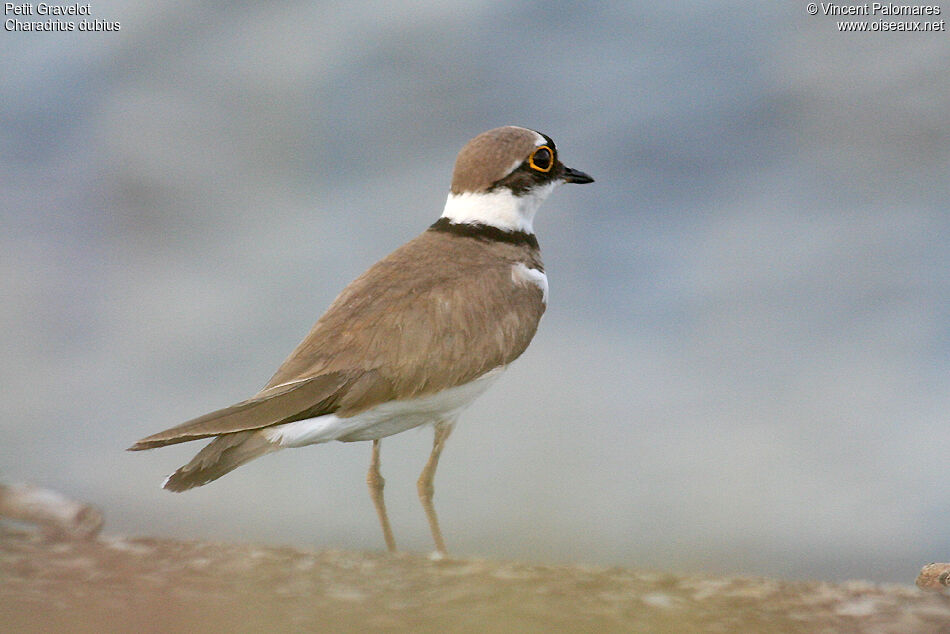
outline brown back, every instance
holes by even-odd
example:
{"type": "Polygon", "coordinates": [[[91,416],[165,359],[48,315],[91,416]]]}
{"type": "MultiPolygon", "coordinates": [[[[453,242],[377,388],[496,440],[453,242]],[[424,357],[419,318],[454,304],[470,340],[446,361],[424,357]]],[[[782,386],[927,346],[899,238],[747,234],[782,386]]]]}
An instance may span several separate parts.
{"type": "Polygon", "coordinates": [[[392,398],[404,399],[429,394],[468,382],[494,368],[508,364],[522,354],[532,338],[545,307],[539,287],[516,283],[512,279],[512,265],[521,261],[530,268],[542,269],[539,252],[531,246],[492,241],[428,230],[377,263],[345,289],[279,369],[264,389],[298,379],[339,372],[352,377],[339,404],[339,415],[351,415],[392,398]]]}

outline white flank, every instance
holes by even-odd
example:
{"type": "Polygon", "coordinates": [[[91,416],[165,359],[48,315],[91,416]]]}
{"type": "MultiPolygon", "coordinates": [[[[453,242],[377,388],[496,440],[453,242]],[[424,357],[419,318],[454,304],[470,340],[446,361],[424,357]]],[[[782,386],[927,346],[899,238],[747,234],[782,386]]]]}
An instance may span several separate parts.
{"type": "Polygon", "coordinates": [[[540,205],[561,181],[554,181],[521,196],[515,196],[508,188],[500,188],[491,192],[464,192],[460,194],[449,194],[441,217],[447,218],[454,223],[483,224],[493,226],[506,231],[521,231],[533,234],[533,219],[540,205]]]}
{"type": "Polygon", "coordinates": [[[330,414],[310,419],[265,428],[261,431],[269,441],[282,447],[297,447],[336,440],[357,441],[383,438],[421,425],[454,420],[464,408],[485,391],[503,371],[504,367],[499,367],[464,385],[446,389],[438,393],[412,399],[389,401],[354,416],[345,418],[330,414]]]}
{"type": "Polygon", "coordinates": [[[537,269],[530,268],[522,262],[512,265],[512,280],[517,284],[533,284],[539,287],[542,291],[542,299],[543,303],[547,304],[548,296],[548,280],[545,273],[537,269]]]}

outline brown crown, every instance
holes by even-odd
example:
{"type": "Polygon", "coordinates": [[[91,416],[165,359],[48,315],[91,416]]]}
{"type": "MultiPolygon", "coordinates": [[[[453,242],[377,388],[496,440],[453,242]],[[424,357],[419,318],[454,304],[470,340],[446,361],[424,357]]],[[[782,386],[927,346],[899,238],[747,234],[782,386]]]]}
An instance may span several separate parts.
{"type": "Polygon", "coordinates": [[[459,153],[454,168],[451,189],[452,194],[486,191],[492,184],[508,175],[513,165],[526,159],[537,144],[538,135],[534,131],[524,128],[512,126],[504,126],[484,132],[470,140],[459,153]]]}

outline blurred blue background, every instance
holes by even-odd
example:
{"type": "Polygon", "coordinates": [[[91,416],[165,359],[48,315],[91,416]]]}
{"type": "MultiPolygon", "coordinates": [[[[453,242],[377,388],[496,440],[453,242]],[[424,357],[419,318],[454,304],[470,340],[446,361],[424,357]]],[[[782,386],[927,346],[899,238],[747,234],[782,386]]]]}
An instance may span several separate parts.
{"type": "MultiPolygon", "coordinates": [[[[94,1],[91,18],[122,22],[119,33],[0,33],[0,348],[0,478],[39,483],[100,505],[112,533],[287,543],[306,548],[383,548],[383,542],[364,483],[371,447],[365,443],[319,445],[263,458],[206,487],[176,496],[158,488],[166,475],[192,457],[200,443],[135,454],[123,450],[141,437],[244,398],[259,389],[343,286],[378,259],[425,228],[441,213],[455,154],[472,135],[501,124],[525,125],[553,136],[566,163],[594,175],[597,184],[557,190],[535,220],[551,286],[551,302],[533,346],[463,418],[446,448],[436,482],[436,503],[451,552],[458,555],[826,579],[864,578],[910,582],[923,563],[950,558],[950,425],[950,191],[950,39],[943,33],[838,33],[833,18],[806,15],[803,3],[344,2],[220,3],[94,1]]],[[[432,549],[414,485],[430,449],[430,430],[387,438],[381,452],[396,540],[404,549],[432,549]]]]}

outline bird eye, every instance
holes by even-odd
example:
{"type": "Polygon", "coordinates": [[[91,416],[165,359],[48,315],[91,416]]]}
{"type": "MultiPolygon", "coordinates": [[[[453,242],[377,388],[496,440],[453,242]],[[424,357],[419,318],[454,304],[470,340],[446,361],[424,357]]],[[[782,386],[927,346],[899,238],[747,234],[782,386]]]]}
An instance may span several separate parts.
{"type": "Polygon", "coordinates": [[[528,162],[530,167],[535,170],[546,173],[550,171],[554,164],[552,150],[547,146],[539,146],[529,157],[528,162]]]}

